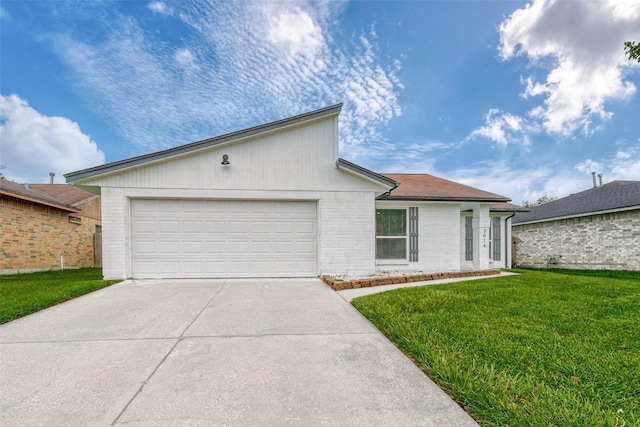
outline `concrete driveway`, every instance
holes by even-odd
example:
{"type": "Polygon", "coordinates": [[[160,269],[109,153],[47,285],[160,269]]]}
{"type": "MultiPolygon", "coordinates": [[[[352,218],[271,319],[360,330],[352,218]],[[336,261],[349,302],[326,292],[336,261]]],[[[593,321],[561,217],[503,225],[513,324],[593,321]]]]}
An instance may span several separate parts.
{"type": "Polygon", "coordinates": [[[252,425],[350,425],[478,426],[475,422],[347,302],[317,279],[238,280],[164,280],[126,281],[26,317],[0,326],[0,426],[118,425],[139,426],[252,425]]]}

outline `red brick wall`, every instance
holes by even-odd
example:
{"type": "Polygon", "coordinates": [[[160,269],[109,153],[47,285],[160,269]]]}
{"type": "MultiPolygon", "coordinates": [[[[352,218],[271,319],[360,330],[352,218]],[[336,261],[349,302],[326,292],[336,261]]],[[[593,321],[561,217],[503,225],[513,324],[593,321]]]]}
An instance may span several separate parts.
{"type": "MultiPolygon", "coordinates": [[[[96,224],[100,222],[90,218],[82,217],[80,224],[70,223],[68,212],[9,197],[3,196],[0,200],[0,228],[1,232],[0,263],[0,272],[11,272],[15,270],[31,270],[52,269],[60,267],[60,254],[64,253],[65,268],[72,268],[93,267],[94,261],[93,236],[96,224]]],[[[70,213],[74,216],[81,217],[80,213],[70,213]]]]}

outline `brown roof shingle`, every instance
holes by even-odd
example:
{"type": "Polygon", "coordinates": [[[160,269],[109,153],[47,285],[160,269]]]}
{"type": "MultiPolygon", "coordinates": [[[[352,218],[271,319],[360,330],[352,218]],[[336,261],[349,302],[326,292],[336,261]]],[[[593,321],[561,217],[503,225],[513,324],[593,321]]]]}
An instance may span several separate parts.
{"type": "Polygon", "coordinates": [[[28,185],[16,183],[5,179],[0,179],[0,194],[2,194],[34,202],[45,205],[52,206],[65,210],[73,212],[79,211],[80,210],[46,193],[37,190],[28,185]]]}
{"type": "Polygon", "coordinates": [[[34,190],[43,193],[60,202],[67,205],[73,205],[90,198],[96,197],[97,195],[85,189],[73,185],[65,184],[30,184],[29,187],[34,190]]]}
{"type": "Polygon", "coordinates": [[[472,201],[495,202],[510,202],[509,198],[461,184],[441,178],[426,174],[381,174],[401,184],[391,191],[389,195],[382,198],[391,200],[396,199],[425,200],[448,201],[472,201]]]}

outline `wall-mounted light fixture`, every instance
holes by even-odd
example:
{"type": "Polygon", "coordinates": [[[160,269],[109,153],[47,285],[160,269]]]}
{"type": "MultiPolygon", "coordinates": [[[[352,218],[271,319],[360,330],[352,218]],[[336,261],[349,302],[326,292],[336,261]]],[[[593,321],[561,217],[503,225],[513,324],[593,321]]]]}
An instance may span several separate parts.
{"type": "Polygon", "coordinates": [[[230,165],[229,158],[227,154],[224,154],[222,158],[222,160],[221,164],[224,165],[230,165]]]}

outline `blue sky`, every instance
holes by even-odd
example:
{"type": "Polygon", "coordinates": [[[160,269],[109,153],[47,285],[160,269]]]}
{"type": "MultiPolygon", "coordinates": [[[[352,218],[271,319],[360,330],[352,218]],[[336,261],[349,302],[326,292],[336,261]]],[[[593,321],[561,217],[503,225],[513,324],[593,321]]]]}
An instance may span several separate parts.
{"type": "Polygon", "coordinates": [[[0,5],[0,133],[2,174],[18,182],[48,182],[50,170],[57,174],[56,182],[63,182],[61,174],[199,140],[343,102],[340,120],[341,157],[378,172],[429,173],[507,196],[517,203],[546,195],[560,197],[591,187],[591,170],[603,174],[605,183],[615,179],[640,180],[640,65],[624,58],[623,41],[640,39],[640,0],[560,1],[280,1],[276,2],[132,1],[4,1],[0,5]]]}

